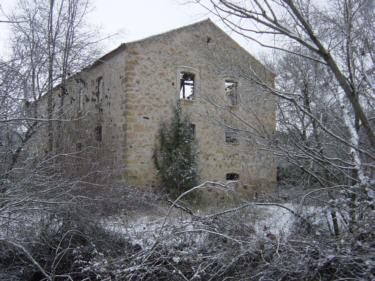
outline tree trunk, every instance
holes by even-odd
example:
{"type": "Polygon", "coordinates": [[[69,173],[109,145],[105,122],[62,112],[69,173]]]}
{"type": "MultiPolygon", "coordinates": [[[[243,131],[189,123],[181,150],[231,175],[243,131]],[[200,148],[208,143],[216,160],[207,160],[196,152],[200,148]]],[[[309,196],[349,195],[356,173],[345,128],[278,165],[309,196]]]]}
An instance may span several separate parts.
{"type": "Polygon", "coordinates": [[[50,0],[50,6],[48,24],[48,87],[47,110],[48,126],[47,130],[48,138],[48,152],[53,152],[53,125],[52,121],[53,115],[53,71],[54,53],[53,30],[53,18],[54,0],[50,0]]]}

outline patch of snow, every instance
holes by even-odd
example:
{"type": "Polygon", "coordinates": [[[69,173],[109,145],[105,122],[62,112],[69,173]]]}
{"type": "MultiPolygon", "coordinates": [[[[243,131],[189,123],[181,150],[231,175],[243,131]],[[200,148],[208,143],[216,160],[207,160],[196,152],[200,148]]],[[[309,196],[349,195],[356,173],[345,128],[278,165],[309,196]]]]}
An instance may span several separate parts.
{"type": "MultiPolygon", "coordinates": [[[[103,221],[103,225],[106,229],[122,235],[130,240],[133,245],[139,245],[144,249],[148,249],[152,247],[156,241],[173,246],[187,241],[186,238],[197,247],[200,248],[205,246],[209,234],[203,231],[194,231],[207,227],[198,220],[193,220],[189,217],[185,218],[175,217],[168,218],[162,230],[161,228],[166,217],[157,217],[147,216],[131,220],[126,220],[119,218],[111,218],[103,221]],[[159,234],[162,237],[160,242],[159,234]]],[[[297,218],[289,210],[275,206],[254,206],[249,210],[244,212],[241,223],[245,223],[249,228],[253,228],[257,236],[265,237],[272,234],[278,237],[282,237],[286,238],[290,233],[297,218]]],[[[314,216],[313,223],[326,223],[324,210],[320,207],[304,207],[303,210],[299,210],[300,205],[290,204],[282,204],[286,207],[304,216],[314,216]]]]}

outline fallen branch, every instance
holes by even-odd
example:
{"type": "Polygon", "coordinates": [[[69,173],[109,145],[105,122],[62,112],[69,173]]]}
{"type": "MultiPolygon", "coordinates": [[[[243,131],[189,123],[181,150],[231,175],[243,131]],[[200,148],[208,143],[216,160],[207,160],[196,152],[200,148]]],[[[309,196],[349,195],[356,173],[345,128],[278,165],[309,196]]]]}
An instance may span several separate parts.
{"type": "Polygon", "coordinates": [[[20,244],[8,240],[2,239],[0,239],[0,241],[2,241],[6,243],[10,244],[15,247],[21,250],[27,257],[38,269],[46,278],[47,280],[52,281],[52,279],[41,266],[32,256],[26,248],[25,248],[20,244]]]}

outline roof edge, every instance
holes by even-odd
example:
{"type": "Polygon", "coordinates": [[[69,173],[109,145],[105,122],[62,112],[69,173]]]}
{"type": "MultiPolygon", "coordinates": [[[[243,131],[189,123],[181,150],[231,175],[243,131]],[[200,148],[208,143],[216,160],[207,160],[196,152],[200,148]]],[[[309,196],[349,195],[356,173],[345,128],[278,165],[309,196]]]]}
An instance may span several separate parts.
{"type": "Polygon", "coordinates": [[[194,26],[203,24],[207,22],[214,24],[211,20],[210,18],[205,18],[207,19],[202,20],[186,25],[176,28],[165,31],[157,34],[145,37],[144,38],[132,41],[126,43],[127,45],[132,44],[140,43],[147,40],[159,37],[160,36],[166,35],[181,30],[194,26]]]}
{"type": "Polygon", "coordinates": [[[91,64],[82,69],[80,72],[87,71],[100,65],[109,59],[126,49],[128,45],[136,44],[165,35],[184,29],[194,26],[203,24],[208,23],[215,27],[218,30],[224,34],[230,40],[236,44],[239,48],[245,52],[256,62],[263,66],[265,70],[269,74],[274,78],[277,76],[274,72],[267,68],[264,64],[241,45],[222,29],[209,18],[205,18],[207,19],[202,20],[186,25],[176,28],[160,33],[153,35],[145,37],[141,39],[128,42],[122,43],[116,48],[109,52],[105,54],[91,64]]]}
{"type": "Polygon", "coordinates": [[[126,43],[121,43],[118,47],[107,53],[102,56],[96,60],[91,64],[83,68],[80,72],[89,70],[96,67],[96,66],[100,65],[109,59],[126,49],[126,43]]]}
{"type": "Polygon", "coordinates": [[[100,58],[96,60],[91,64],[82,69],[80,72],[85,71],[87,71],[103,63],[107,60],[124,50],[126,49],[127,45],[139,43],[144,41],[158,37],[164,35],[178,31],[192,26],[202,24],[208,22],[215,24],[209,19],[211,18],[207,18],[203,20],[202,20],[186,25],[176,28],[160,33],[153,35],[145,37],[144,38],[128,42],[121,43],[118,47],[100,57],[100,58]]]}
{"type": "Polygon", "coordinates": [[[225,34],[226,38],[227,37],[233,42],[242,50],[245,52],[253,59],[262,66],[264,67],[264,68],[268,73],[269,74],[275,78],[277,75],[267,67],[258,59],[253,55],[239,43],[235,40],[215,23],[209,19],[208,20],[214,27],[220,31],[225,34]]]}

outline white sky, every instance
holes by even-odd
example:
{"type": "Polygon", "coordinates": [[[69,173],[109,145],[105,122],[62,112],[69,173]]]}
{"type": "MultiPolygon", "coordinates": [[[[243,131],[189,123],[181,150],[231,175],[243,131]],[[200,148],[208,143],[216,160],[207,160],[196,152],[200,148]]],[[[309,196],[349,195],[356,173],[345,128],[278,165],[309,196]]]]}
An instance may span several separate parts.
{"type": "MultiPolygon", "coordinates": [[[[220,21],[216,19],[203,8],[196,4],[185,4],[187,0],[91,0],[93,6],[93,10],[90,14],[89,21],[92,25],[98,26],[101,31],[102,35],[119,34],[105,41],[105,48],[106,52],[116,48],[120,43],[132,41],[160,33],[205,19],[209,17],[218,25],[223,29],[227,30],[220,21]]],[[[254,43],[242,40],[237,36],[228,32],[228,33],[251,53],[256,56],[265,50],[254,43]]],[[[0,57],[8,54],[6,37],[10,35],[6,28],[7,24],[0,23],[0,57]]],[[[5,13],[9,13],[14,6],[17,0],[0,0],[0,4],[5,13]]],[[[0,11],[0,19],[4,19],[4,15],[0,11]]]]}

